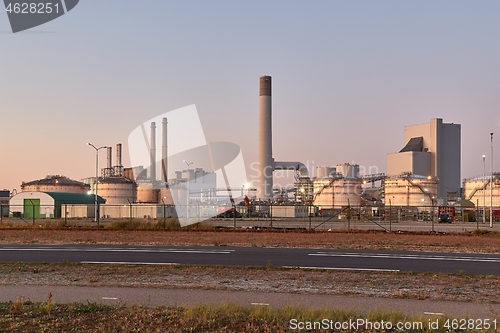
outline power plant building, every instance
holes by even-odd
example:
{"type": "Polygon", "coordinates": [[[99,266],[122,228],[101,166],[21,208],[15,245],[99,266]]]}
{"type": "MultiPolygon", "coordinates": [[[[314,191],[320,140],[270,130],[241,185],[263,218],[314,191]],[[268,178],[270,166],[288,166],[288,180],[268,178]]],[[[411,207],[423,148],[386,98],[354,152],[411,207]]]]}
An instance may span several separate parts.
{"type": "Polygon", "coordinates": [[[398,153],[387,154],[387,176],[392,177],[400,175],[410,174],[425,177],[429,177],[437,183],[437,192],[435,196],[437,203],[446,205],[448,201],[455,201],[460,198],[461,175],[461,124],[443,123],[443,119],[435,118],[428,123],[410,126],[406,126],[404,135],[405,145],[398,153]]]}

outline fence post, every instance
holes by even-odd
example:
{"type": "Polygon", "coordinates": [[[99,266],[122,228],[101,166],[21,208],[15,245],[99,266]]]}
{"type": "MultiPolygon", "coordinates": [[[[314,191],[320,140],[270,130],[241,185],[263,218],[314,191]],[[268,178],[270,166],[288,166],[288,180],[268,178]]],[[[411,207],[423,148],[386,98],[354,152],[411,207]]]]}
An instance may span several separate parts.
{"type": "Polygon", "coordinates": [[[310,203],[308,208],[309,222],[309,229],[311,232],[312,228],[312,216],[311,209],[311,205],[310,203]]]}
{"type": "Polygon", "coordinates": [[[392,231],[392,203],[390,198],[389,200],[390,206],[389,217],[390,227],[389,231],[392,231]]]}
{"type": "Polygon", "coordinates": [[[348,198],[348,231],[350,231],[351,213],[351,210],[350,201],[348,198]]]}
{"type": "Polygon", "coordinates": [[[273,223],[272,208],[272,202],[270,202],[269,210],[270,220],[270,226],[271,228],[273,227],[273,223]]]}

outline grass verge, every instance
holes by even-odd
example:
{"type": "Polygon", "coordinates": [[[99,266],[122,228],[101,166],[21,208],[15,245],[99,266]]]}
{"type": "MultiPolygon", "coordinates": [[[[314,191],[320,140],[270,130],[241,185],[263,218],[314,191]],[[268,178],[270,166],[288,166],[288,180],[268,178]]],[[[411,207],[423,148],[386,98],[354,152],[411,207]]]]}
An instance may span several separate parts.
{"type": "MultiPolygon", "coordinates": [[[[452,323],[454,318],[411,316],[396,312],[373,311],[365,314],[343,309],[313,309],[296,307],[274,308],[266,306],[244,306],[231,304],[219,305],[198,305],[186,307],[162,307],[150,308],[126,305],[127,304],[109,305],[88,302],[84,303],[60,304],[52,303],[50,296],[47,302],[35,303],[22,299],[7,303],[0,303],[0,331],[5,332],[153,332],[284,332],[298,331],[317,332],[323,331],[348,332],[447,332],[446,321],[452,323]],[[430,331],[429,325],[438,321],[438,326],[430,331]],[[406,326],[404,330],[397,329],[398,324],[406,326]],[[47,311],[48,302],[51,310],[47,311]]],[[[460,332],[473,332],[470,328],[460,332]]],[[[485,333],[490,330],[480,330],[485,333]]]]}

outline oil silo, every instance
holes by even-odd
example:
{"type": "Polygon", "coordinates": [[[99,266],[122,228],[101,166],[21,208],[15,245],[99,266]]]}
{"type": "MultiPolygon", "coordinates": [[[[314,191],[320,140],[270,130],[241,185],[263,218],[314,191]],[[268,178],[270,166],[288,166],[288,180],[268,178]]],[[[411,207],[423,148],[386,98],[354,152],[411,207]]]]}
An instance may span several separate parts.
{"type": "Polygon", "coordinates": [[[160,189],[156,188],[155,183],[150,181],[142,181],[137,183],[137,203],[157,203],[159,199],[158,200],[160,189]]]}
{"type": "Polygon", "coordinates": [[[64,176],[58,175],[49,175],[45,178],[28,182],[23,182],[21,185],[21,190],[24,192],[56,192],[73,193],[77,193],[86,194],[90,189],[90,185],[74,180],[68,178],[64,176]]]}
{"type": "Polygon", "coordinates": [[[132,180],[128,178],[124,177],[108,177],[98,181],[98,192],[100,196],[106,199],[106,205],[123,205],[130,204],[135,202],[137,197],[137,187],[136,183],[132,180]]]}
{"type": "Polygon", "coordinates": [[[338,164],[336,168],[336,172],[340,174],[345,178],[359,178],[359,165],[355,164],[345,163],[343,164],[338,164]]]}
{"type": "Polygon", "coordinates": [[[362,182],[360,178],[345,178],[341,176],[335,176],[337,177],[321,178],[317,178],[313,181],[314,191],[314,205],[322,208],[323,209],[328,209],[339,208],[349,206],[361,206],[362,182]]]}
{"type": "Polygon", "coordinates": [[[389,177],[384,180],[385,196],[385,204],[387,205],[407,207],[417,207],[437,205],[436,199],[437,187],[437,181],[431,177],[422,176],[410,174],[403,174],[398,176],[389,177]]]}
{"type": "Polygon", "coordinates": [[[316,179],[330,178],[334,176],[336,173],[336,169],[335,167],[323,166],[318,166],[320,167],[316,167],[315,176],[316,179]]]}
{"type": "Polygon", "coordinates": [[[491,184],[491,176],[479,177],[467,179],[463,183],[464,199],[472,201],[477,207],[482,207],[486,206],[488,211],[491,204],[496,210],[500,205],[500,173],[494,173],[492,179],[493,177],[493,181],[491,184]],[[490,198],[490,188],[491,190],[491,201],[490,198]]]}

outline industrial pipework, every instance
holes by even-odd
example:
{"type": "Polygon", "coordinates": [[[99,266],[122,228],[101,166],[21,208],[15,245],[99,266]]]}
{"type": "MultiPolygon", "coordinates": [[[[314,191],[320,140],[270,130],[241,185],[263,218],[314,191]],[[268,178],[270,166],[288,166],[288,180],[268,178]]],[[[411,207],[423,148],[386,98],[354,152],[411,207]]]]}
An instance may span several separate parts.
{"type": "Polygon", "coordinates": [[[309,174],[306,166],[300,162],[275,162],[272,153],[272,97],[271,99],[272,82],[270,76],[260,76],[260,83],[259,106],[258,152],[258,158],[259,172],[256,189],[256,198],[266,200],[273,198],[273,171],[278,170],[295,170],[300,172],[302,178],[309,178],[309,174]]]}

